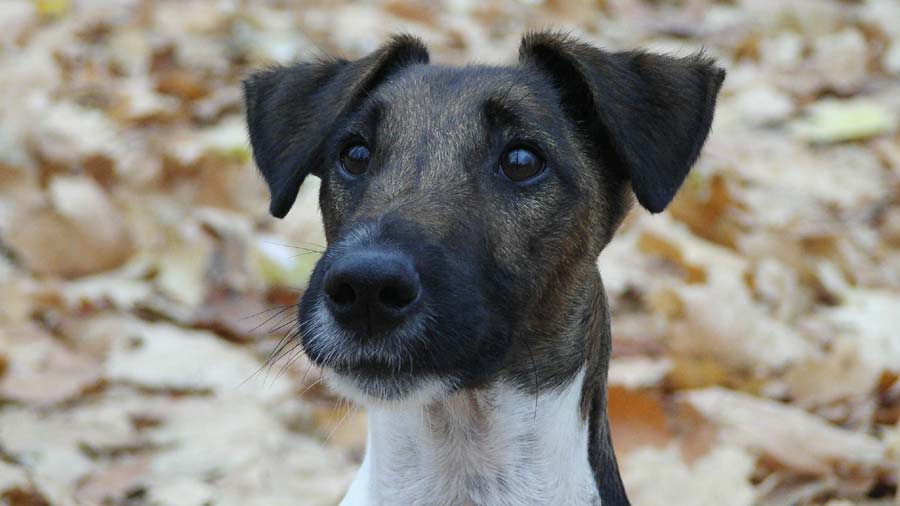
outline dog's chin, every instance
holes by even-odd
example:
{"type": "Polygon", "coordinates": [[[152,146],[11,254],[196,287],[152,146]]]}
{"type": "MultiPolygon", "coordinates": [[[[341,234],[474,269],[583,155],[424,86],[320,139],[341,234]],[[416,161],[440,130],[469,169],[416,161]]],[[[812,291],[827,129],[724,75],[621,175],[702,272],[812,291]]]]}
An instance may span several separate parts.
{"type": "Polygon", "coordinates": [[[408,406],[429,404],[449,395],[455,388],[455,382],[446,378],[405,374],[374,374],[369,372],[350,370],[340,370],[328,367],[324,371],[325,381],[336,393],[356,403],[368,408],[396,408],[408,406]]]}

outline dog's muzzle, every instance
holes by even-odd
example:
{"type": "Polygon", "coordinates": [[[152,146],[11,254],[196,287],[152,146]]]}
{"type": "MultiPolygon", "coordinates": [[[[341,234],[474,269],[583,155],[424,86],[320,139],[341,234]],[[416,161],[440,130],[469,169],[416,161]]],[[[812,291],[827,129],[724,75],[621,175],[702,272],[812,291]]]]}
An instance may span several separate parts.
{"type": "Polygon", "coordinates": [[[304,351],[314,363],[324,368],[330,383],[344,395],[355,399],[396,400],[413,398],[429,385],[443,385],[437,390],[446,391],[449,385],[475,384],[479,377],[497,368],[506,346],[505,333],[490,330],[491,317],[478,266],[483,265],[465,246],[476,242],[444,237],[435,241],[411,222],[387,215],[377,220],[357,223],[332,244],[317,264],[299,307],[301,340],[304,351]]]}

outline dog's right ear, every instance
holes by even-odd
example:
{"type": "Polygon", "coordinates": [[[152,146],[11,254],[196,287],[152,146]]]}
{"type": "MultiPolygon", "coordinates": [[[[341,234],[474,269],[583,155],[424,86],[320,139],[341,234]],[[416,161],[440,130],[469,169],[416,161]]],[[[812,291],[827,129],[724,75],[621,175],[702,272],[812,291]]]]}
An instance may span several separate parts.
{"type": "Polygon", "coordinates": [[[399,35],[366,57],[357,60],[327,59],[285,67],[278,66],[252,74],[243,83],[247,120],[253,156],[270,190],[270,213],[279,219],[285,216],[293,204],[303,181],[308,174],[321,175],[321,159],[323,144],[337,123],[357,106],[359,101],[396,71],[411,64],[426,64],[430,61],[427,49],[420,40],[408,35],[399,35]]]}
{"type": "Polygon", "coordinates": [[[610,152],[627,178],[640,204],[653,213],[661,212],[672,200],[699,154],[711,126],[717,95],[726,73],[713,60],[701,54],[680,58],[637,51],[608,52],[558,33],[545,32],[526,35],[520,47],[520,60],[523,64],[535,66],[546,73],[560,92],[565,109],[585,136],[610,152]]]}

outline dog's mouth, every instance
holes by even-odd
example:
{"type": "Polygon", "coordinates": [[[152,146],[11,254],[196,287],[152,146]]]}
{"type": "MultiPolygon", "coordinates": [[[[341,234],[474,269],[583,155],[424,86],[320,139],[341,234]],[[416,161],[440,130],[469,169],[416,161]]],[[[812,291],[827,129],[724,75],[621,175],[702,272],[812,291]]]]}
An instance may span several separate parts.
{"type": "Polygon", "coordinates": [[[414,371],[412,363],[404,363],[400,361],[396,363],[390,363],[389,361],[380,359],[364,359],[351,362],[344,362],[335,364],[329,367],[337,373],[348,376],[357,376],[363,378],[369,378],[379,380],[389,380],[394,377],[405,376],[412,376],[414,371]]]}
{"type": "Polygon", "coordinates": [[[345,397],[364,405],[388,405],[404,402],[418,403],[433,400],[441,394],[451,391],[455,382],[447,375],[438,375],[416,371],[412,363],[394,362],[378,359],[369,359],[348,363],[326,366],[326,379],[332,388],[345,397]]]}

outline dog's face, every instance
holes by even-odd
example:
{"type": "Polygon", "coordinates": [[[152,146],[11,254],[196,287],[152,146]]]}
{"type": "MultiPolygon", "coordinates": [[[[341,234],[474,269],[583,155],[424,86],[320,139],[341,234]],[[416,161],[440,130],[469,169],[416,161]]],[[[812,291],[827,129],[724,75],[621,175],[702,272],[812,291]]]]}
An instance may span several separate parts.
{"type": "Polygon", "coordinates": [[[560,330],[579,315],[566,313],[597,257],[629,207],[632,188],[642,205],[658,213],[675,194],[706,137],[723,73],[703,58],[675,59],[640,53],[610,53],[551,34],[535,34],[523,40],[519,66],[450,68],[428,64],[427,50],[415,39],[400,36],[368,57],[356,61],[330,60],[270,70],[252,76],[245,84],[248,120],[254,156],[272,191],[272,213],[280,217],[287,213],[307,173],[322,178],[320,202],[329,247],[318,263],[299,307],[303,349],[342,393],[364,402],[431,398],[507,375],[516,380],[515,365],[537,350],[577,369],[583,341],[560,330]]]}

